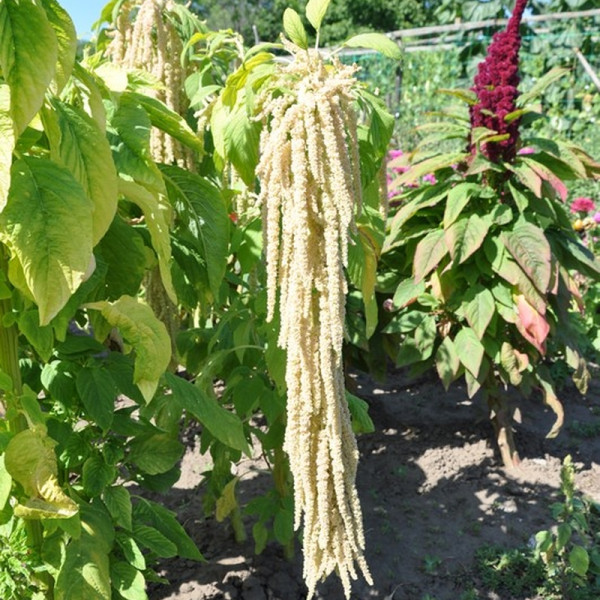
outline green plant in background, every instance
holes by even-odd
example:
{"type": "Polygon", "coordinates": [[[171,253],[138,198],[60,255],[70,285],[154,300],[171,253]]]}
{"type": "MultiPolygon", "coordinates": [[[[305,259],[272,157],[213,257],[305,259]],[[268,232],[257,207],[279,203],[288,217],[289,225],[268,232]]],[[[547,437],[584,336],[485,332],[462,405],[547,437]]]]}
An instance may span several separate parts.
{"type": "Polygon", "coordinates": [[[400,198],[402,206],[391,216],[382,259],[381,291],[393,292],[396,311],[385,330],[400,342],[394,357],[398,365],[416,365],[420,371],[435,366],[446,389],[458,377],[465,376],[469,397],[481,390],[488,403],[504,463],[510,466],[518,462],[504,390],[510,384],[527,394],[535,387],[541,388],[545,400],[558,415],[551,436],[556,434],[562,422],[562,411],[546,361],[550,339],[563,352],[581,391],[585,392],[589,375],[573,330],[572,300],[578,289],[571,272],[576,271],[597,280],[600,267],[573,231],[565,205],[567,190],[563,180],[595,178],[600,171],[600,166],[576,145],[537,137],[518,139],[518,122],[532,116],[531,100],[562,71],[552,71],[533,88],[517,97],[518,25],[519,12],[515,11],[506,32],[497,36],[486,61],[481,64],[474,91],[456,92],[470,104],[471,122],[461,120],[432,127],[419,150],[414,153],[411,167],[396,180],[400,185],[417,181],[422,175],[433,172],[437,183],[407,190],[400,198]],[[437,150],[440,140],[462,134],[468,139],[469,151],[442,154],[437,150]],[[499,49],[503,43],[513,44],[502,68],[498,70],[499,49]]]}
{"type": "Polygon", "coordinates": [[[600,591],[600,505],[577,493],[575,487],[575,469],[571,457],[567,456],[564,460],[561,470],[561,493],[565,499],[552,505],[552,515],[557,524],[556,531],[547,530],[538,532],[535,536],[535,552],[543,561],[552,591],[558,597],[595,598],[600,591]]]}
{"type": "Polygon", "coordinates": [[[577,492],[575,486],[575,470],[571,457],[567,455],[562,464],[560,489],[563,500],[552,505],[551,509],[554,522],[553,528],[536,533],[527,548],[509,549],[486,546],[477,551],[476,558],[478,573],[485,589],[501,593],[509,593],[517,598],[523,598],[538,594],[546,600],[595,600],[600,592],[600,538],[598,534],[600,523],[600,506],[577,492]]]}

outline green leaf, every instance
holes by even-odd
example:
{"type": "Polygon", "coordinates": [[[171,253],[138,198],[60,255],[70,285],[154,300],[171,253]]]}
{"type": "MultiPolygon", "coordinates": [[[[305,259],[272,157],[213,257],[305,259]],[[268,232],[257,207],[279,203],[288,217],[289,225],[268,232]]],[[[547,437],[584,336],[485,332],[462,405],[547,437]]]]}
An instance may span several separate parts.
{"type": "Polygon", "coordinates": [[[118,392],[117,387],[112,377],[108,371],[100,367],[85,366],[77,373],[76,380],[76,387],[82,402],[89,416],[100,428],[106,432],[110,427],[112,423],[114,411],[114,405],[118,392]]]}
{"type": "Polygon", "coordinates": [[[131,531],[132,527],[132,505],[129,491],[121,485],[104,488],[102,499],[115,523],[126,530],[131,531]]]}
{"type": "Polygon", "coordinates": [[[134,523],[133,537],[140,545],[150,550],[158,556],[162,558],[171,558],[177,555],[177,546],[155,528],[145,525],[134,523]]]}
{"type": "Polygon", "coordinates": [[[480,248],[490,228],[490,220],[477,214],[471,214],[468,218],[464,217],[458,220],[445,231],[445,240],[455,264],[461,264],[471,256],[474,252],[480,248]]]}
{"type": "Polygon", "coordinates": [[[440,154],[414,164],[404,173],[394,180],[395,185],[400,186],[416,182],[421,177],[425,175],[461,162],[470,155],[462,152],[460,153],[440,154]]]}
{"type": "Polygon", "coordinates": [[[230,220],[224,200],[219,189],[200,176],[176,167],[162,167],[161,170],[165,179],[169,198],[180,218],[184,219],[183,232],[185,239],[193,240],[196,248],[205,260],[209,283],[213,296],[217,296],[225,274],[229,249],[230,220]]]}
{"type": "Polygon", "coordinates": [[[317,32],[319,31],[324,17],[326,13],[331,0],[309,0],[305,9],[308,20],[317,32]]]}
{"type": "Polygon", "coordinates": [[[129,200],[139,206],[144,214],[145,221],[151,236],[152,245],[157,255],[162,282],[168,295],[172,302],[177,303],[177,297],[173,287],[170,267],[171,255],[171,244],[169,228],[170,216],[170,208],[164,201],[162,195],[156,195],[137,183],[119,178],[119,191],[129,200]]]}
{"type": "Polygon", "coordinates": [[[0,213],[4,208],[9,194],[12,160],[12,156],[15,144],[15,138],[12,119],[10,115],[10,89],[8,85],[0,84],[0,139],[2,139],[2,144],[0,144],[0,213]]]}
{"type": "Polygon", "coordinates": [[[501,238],[509,252],[541,293],[545,294],[548,290],[552,272],[551,261],[551,248],[542,230],[529,222],[520,222],[513,228],[512,232],[503,233],[501,238]]]}
{"type": "Polygon", "coordinates": [[[55,600],[71,600],[78,598],[89,600],[112,600],[108,555],[111,550],[114,538],[114,530],[109,516],[103,508],[96,504],[81,506],[81,518],[82,524],[81,535],[78,540],[71,540],[67,546],[63,561],[56,582],[54,593],[55,600]]]}
{"type": "Polygon", "coordinates": [[[11,90],[11,106],[10,110],[17,136],[22,133],[42,106],[46,90],[54,75],[58,56],[58,46],[55,32],[49,22],[45,11],[39,3],[32,0],[3,0],[0,4],[0,69],[11,90]]]}
{"type": "Polygon", "coordinates": [[[404,279],[398,286],[395,292],[393,299],[394,306],[397,308],[403,308],[415,301],[419,295],[425,292],[425,283],[423,280],[416,285],[413,279],[404,279]]]}
{"type": "Polygon", "coordinates": [[[124,296],[112,303],[104,301],[88,304],[87,308],[101,311],[102,316],[107,320],[110,325],[119,329],[124,339],[133,346],[135,353],[134,383],[138,386],[146,402],[150,402],[156,390],[160,376],[164,373],[168,366],[171,358],[171,345],[169,336],[164,324],[157,319],[151,309],[139,299],[128,296],[124,296]]]}
{"type": "Polygon", "coordinates": [[[398,60],[402,59],[402,53],[400,47],[391,39],[385,35],[380,33],[362,33],[354,36],[344,42],[342,46],[354,48],[365,48],[374,50],[391,59],[398,60]]]}
{"type": "Polygon", "coordinates": [[[446,391],[448,390],[451,383],[457,376],[460,366],[459,357],[454,343],[448,335],[443,340],[438,349],[435,357],[436,369],[446,391]]]}
{"type": "Polygon", "coordinates": [[[415,284],[417,284],[434,269],[438,266],[440,262],[448,252],[443,229],[436,229],[423,238],[416,247],[413,267],[415,279],[415,284]]]}
{"type": "Polygon", "coordinates": [[[77,47],[77,35],[74,24],[66,10],[60,6],[57,0],[41,0],[47,16],[48,20],[55,32],[58,45],[58,57],[54,79],[56,83],[55,93],[60,93],[67,83],[72,73],[76,57],[77,47]]]}
{"type": "Polygon", "coordinates": [[[300,17],[296,11],[291,8],[286,8],[283,15],[283,27],[286,34],[292,42],[302,49],[308,49],[308,41],[306,32],[300,17]]]}
{"type": "Polygon", "coordinates": [[[11,493],[12,483],[12,478],[5,465],[5,457],[2,455],[0,455],[0,512],[3,510],[7,503],[11,493]]]}
{"type": "Polygon", "coordinates": [[[50,142],[51,158],[56,162],[68,168],[75,178],[82,186],[93,205],[93,245],[97,244],[107,231],[116,214],[118,199],[117,174],[110,146],[107,139],[94,120],[79,108],[70,106],[56,99],[51,99],[50,108],[43,111],[45,130],[50,142]]]}
{"type": "Polygon", "coordinates": [[[157,475],[168,471],[179,461],[183,454],[184,448],[180,442],[167,433],[159,433],[148,437],[136,438],[130,445],[130,449],[129,460],[137,466],[145,473],[151,475],[157,475]]]}
{"type": "Polygon", "coordinates": [[[16,255],[23,268],[26,283],[40,309],[40,325],[46,325],[56,315],[79,286],[87,277],[93,264],[92,245],[92,206],[80,185],[67,170],[48,160],[40,158],[26,158],[14,162],[12,169],[12,183],[6,208],[0,216],[0,238],[16,255]]]}
{"type": "Polygon", "coordinates": [[[146,253],[146,248],[143,238],[134,227],[126,223],[118,214],[97,248],[107,266],[105,279],[107,300],[115,300],[124,295],[135,296],[138,292],[146,271],[148,260],[146,253]],[[127,260],[122,259],[127,256],[127,260]]]}
{"type": "Polygon", "coordinates": [[[571,71],[567,68],[561,67],[554,67],[544,75],[528,90],[520,94],[517,98],[517,104],[519,107],[523,107],[540,95],[550,84],[566,75],[571,71]]]}
{"type": "Polygon", "coordinates": [[[4,456],[6,469],[15,481],[21,484],[25,493],[30,496],[30,500],[24,505],[16,505],[14,514],[29,519],[36,519],[49,517],[65,519],[74,516],[78,511],[77,505],[63,492],[58,483],[58,469],[56,456],[54,452],[55,442],[39,430],[26,430],[17,434],[10,440],[4,456]]]}
{"type": "Polygon", "coordinates": [[[24,335],[35,350],[45,362],[49,360],[52,354],[54,345],[54,334],[51,326],[46,326],[40,327],[40,322],[39,311],[35,309],[25,311],[20,314],[18,322],[20,332],[24,335]]]}
{"type": "Polygon", "coordinates": [[[469,324],[480,340],[481,340],[496,310],[495,300],[490,290],[486,288],[477,290],[472,300],[467,305],[465,312],[465,316],[469,324]]]}
{"type": "Polygon", "coordinates": [[[557,528],[557,550],[559,551],[563,549],[569,541],[571,537],[572,531],[571,526],[567,523],[560,523],[557,528]]]}
{"type": "Polygon", "coordinates": [[[82,470],[82,482],[85,493],[90,497],[94,497],[99,496],[102,492],[116,477],[116,472],[114,468],[107,464],[103,458],[99,454],[94,454],[85,461],[82,470]]]}
{"type": "Polygon", "coordinates": [[[146,561],[144,555],[135,541],[130,535],[119,532],[116,537],[117,543],[121,549],[125,558],[131,565],[137,569],[143,570],[146,569],[146,561]]]}
{"type": "Polygon", "coordinates": [[[148,597],[145,590],[145,578],[141,572],[126,562],[119,561],[111,563],[110,570],[111,581],[112,585],[125,600],[147,600],[148,597]]]}
{"type": "Polygon", "coordinates": [[[202,140],[190,127],[182,116],[168,108],[165,104],[158,100],[149,96],[143,94],[132,92],[124,92],[123,96],[130,98],[133,102],[143,107],[147,113],[153,126],[157,127],[190,148],[201,154],[204,152],[204,144],[202,140]]]}
{"type": "Polygon", "coordinates": [[[172,390],[174,401],[178,402],[180,406],[199,420],[215,438],[230,447],[244,452],[250,457],[251,452],[244,434],[243,424],[237,415],[230,412],[220,405],[216,399],[207,395],[197,386],[177,376],[167,373],[166,375],[167,383],[172,390]]]}
{"type": "Polygon", "coordinates": [[[253,537],[255,541],[255,554],[259,555],[266,547],[268,540],[269,532],[263,522],[259,521],[254,524],[252,529],[253,537]]]}
{"type": "Polygon", "coordinates": [[[176,521],[175,514],[157,503],[139,498],[134,508],[134,517],[136,521],[141,521],[152,526],[158,530],[169,540],[176,545],[178,557],[194,560],[203,560],[203,557],[191,539],[180,524],[176,521]]]}
{"type": "Polygon", "coordinates": [[[234,477],[224,487],[220,496],[216,502],[216,506],[215,517],[218,522],[224,521],[238,506],[237,499],[235,493],[235,488],[240,478],[234,477]]]}
{"type": "Polygon", "coordinates": [[[575,573],[583,577],[587,575],[590,561],[588,551],[583,547],[578,545],[574,545],[568,557],[570,566],[575,573]]]}
{"type": "Polygon", "coordinates": [[[454,341],[454,345],[460,361],[476,380],[478,377],[484,354],[484,347],[474,331],[470,328],[464,326],[455,337],[454,341]]]}
{"type": "Polygon", "coordinates": [[[352,421],[352,428],[355,434],[366,433],[372,433],[375,429],[373,422],[369,415],[369,406],[366,401],[346,391],[346,397],[352,421]]]}
{"type": "Polygon", "coordinates": [[[255,171],[259,158],[259,140],[261,127],[259,123],[249,117],[245,105],[241,104],[230,114],[223,131],[225,152],[246,185],[253,189],[256,175],[255,171]]]}
{"type": "Polygon", "coordinates": [[[469,183],[459,183],[450,190],[448,194],[448,199],[445,207],[443,224],[444,229],[448,229],[456,220],[462,211],[469,202],[472,196],[482,189],[479,184],[469,183]]]}
{"type": "Polygon", "coordinates": [[[120,96],[116,111],[111,105],[109,113],[109,132],[116,166],[119,173],[142,184],[156,192],[164,192],[164,184],[158,168],[152,158],[150,149],[151,121],[146,111],[129,96],[120,96]]]}
{"type": "Polygon", "coordinates": [[[276,512],[273,522],[273,532],[276,540],[281,544],[285,546],[291,542],[294,536],[294,516],[293,511],[288,507],[284,507],[276,512]]]}

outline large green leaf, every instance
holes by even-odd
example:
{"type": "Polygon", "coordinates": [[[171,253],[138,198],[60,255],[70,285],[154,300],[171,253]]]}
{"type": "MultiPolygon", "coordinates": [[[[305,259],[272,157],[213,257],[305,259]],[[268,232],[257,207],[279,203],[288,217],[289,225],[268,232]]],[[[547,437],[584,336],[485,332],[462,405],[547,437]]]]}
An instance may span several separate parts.
{"type": "Polygon", "coordinates": [[[551,260],[551,248],[542,230],[529,222],[520,222],[509,232],[502,234],[502,239],[509,252],[542,294],[547,293],[552,273],[551,260]]]}
{"type": "Polygon", "coordinates": [[[15,514],[28,519],[38,519],[48,517],[65,519],[74,516],[79,511],[77,506],[62,490],[57,481],[58,471],[57,460],[54,451],[55,442],[40,430],[26,430],[17,434],[10,440],[5,453],[5,466],[11,477],[21,485],[26,495],[31,497],[24,505],[20,504],[15,507],[15,514]]]}
{"type": "Polygon", "coordinates": [[[477,250],[480,248],[488,232],[490,225],[490,220],[477,214],[473,214],[468,217],[461,218],[446,230],[445,235],[445,240],[455,264],[461,264],[477,250]]]}
{"type": "Polygon", "coordinates": [[[391,59],[399,61],[402,57],[402,53],[400,48],[397,43],[382,33],[363,33],[354,36],[344,42],[342,46],[354,48],[365,48],[374,50],[391,59]]]}
{"type": "Polygon", "coordinates": [[[440,262],[448,252],[443,229],[436,229],[430,233],[420,241],[416,248],[414,258],[414,267],[415,283],[418,284],[427,274],[437,267],[440,262]]]}
{"type": "Polygon", "coordinates": [[[174,513],[170,511],[161,505],[151,501],[139,498],[133,509],[134,516],[136,521],[141,522],[156,529],[175,545],[177,549],[177,555],[180,557],[195,560],[203,560],[203,556],[175,517],[174,513]]]}
{"type": "Polygon", "coordinates": [[[77,373],[76,380],[76,387],[83,404],[88,414],[95,423],[106,432],[112,423],[114,411],[114,405],[118,392],[117,387],[112,377],[108,371],[99,367],[91,366],[85,366],[77,373]]]}
{"type": "Polygon", "coordinates": [[[116,524],[127,530],[132,530],[132,504],[130,494],[126,487],[120,485],[108,487],[104,490],[102,498],[104,503],[116,524]]]}
{"type": "Polygon", "coordinates": [[[133,346],[136,354],[135,358],[134,381],[139,388],[146,401],[150,402],[157,388],[159,379],[168,367],[171,357],[171,347],[169,335],[163,323],[156,318],[151,308],[140,300],[129,296],[124,296],[114,302],[97,302],[86,305],[90,309],[100,310],[102,315],[110,325],[119,329],[124,339],[133,346]]]}
{"type": "Polygon", "coordinates": [[[453,187],[449,192],[444,214],[443,224],[445,229],[449,228],[456,220],[462,211],[469,202],[472,196],[482,188],[479,184],[464,182],[466,183],[460,183],[453,187]]]}
{"type": "Polygon", "coordinates": [[[58,56],[58,47],[56,35],[41,4],[32,0],[3,0],[0,4],[0,66],[4,79],[11,88],[11,113],[17,136],[22,133],[42,106],[46,90],[54,75],[58,56]]]}
{"type": "Polygon", "coordinates": [[[140,571],[126,562],[119,561],[111,563],[110,572],[112,585],[119,593],[122,598],[126,600],[147,600],[148,597],[145,590],[145,581],[144,577],[140,571]]]}
{"type": "Polygon", "coordinates": [[[144,108],[148,115],[153,126],[160,129],[190,148],[201,154],[204,152],[204,145],[202,140],[190,127],[182,116],[168,108],[165,104],[158,100],[149,96],[133,92],[125,92],[122,96],[129,97],[136,103],[144,108]]]}
{"type": "Polygon", "coordinates": [[[130,444],[130,452],[129,459],[141,469],[145,473],[151,475],[155,475],[166,472],[172,468],[179,460],[183,454],[184,448],[180,442],[166,433],[158,433],[150,436],[136,439],[130,444]]]}
{"type": "Polygon", "coordinates": [[[454,345],[460,361],[476,380],[478,377],[485,351],[484,347],[473,330],[468,327],[463,327],[454,338],[454,345]]]}
{"type": "Polygon", "coordinates": [[[116,111],[111,104],[108,116],[109,120],[108,127],[116,166],[119,173],[142,184],[156,192],[164,192],[164,183],[157,166],[153,161],[150,149],[151,121],[146,111],[129,96],[121,96],[116,111]]]}
{"type": "Polygon", "coordinates": [[[118,191],[117,174],[108,140],[99,128],[95,120],[82,110],[68,105],[55,98],[50,101],[51,108],[43,112],[46,133],[49,139],[52,159],[68,168],[83,188],[93,203],[93,245],[97,244],[107,231],[116,214],[118,199],[118,191]]]}
{"type": "Polygon", "coordinates": [[[65,86],[69,79],[73,69],[76,57],[77,47],[77,35],[74,24],[66,10],[59,4],[57,0],[41,0],[49,21],[55,32],[58,44],[58,58],[55,75],[56,89],[56,93],[60,93],[65,86]]]}
{"type": "Polygon", "coordinates": [[[191,240],[206,262],[209,283],[213,296],[217,295],[225,273],[229,248],[229,239],[230,221],[225,203],[219,189],[200,176],[174,166],[161,168],[166,185],[169,198],[174,207],[179,218],[183,220],[181,228],[185,239],[191,240]]]}
{"type": "Polygon", "coordinates": [[[0,212],[3,210],[6,204],[10,186],[10,176],[12,160],[12,156],[15,144],[15,139],[12,119],[10,115],[10,89],[8,85],[0,84],[0,138],[2,142],[0,145],[0,212]]]}
{"type": "Polygon", "coordinates": [[[82,481],[84,492],[90,497],[95,497],[100,495],[104,489],[112,483],[116,477],[116,472],[115,468],[108,464],[100,454],[94,454],[86,459],[83,465],[82,474],[82,481]]]}
{"type": "Polygon", "coordinates": [[[88,600],[112,600],[109,566],[109,554],[111,550],[114,538],[114,529],[112,525],[110,515],[98,504],[82,505],[81,510],[82,531],[79,539],[73,540],[67,545],[64,559],[57,577],[54,592],[54,600],[73,600],[77,598],[88,600]]]}
{"type": "Polygon", "coordinates": [[[474,290],[474,296],[467,305],[465,312],[465,316],[469,324],[479,339],[482,339],[489,324],[496,310],[495,300],[490,290],[486,288],[481,287],[474,290]]]}
{"type": "Polygon", "coordinates": [[[92,216],[93,206],[81,186],[66,169],[49,160],[41,158],[25,158],[14,162],[12,169],[12,183],[6,208],[0,216],[0,238],[18,258],[23,268],[26,283],[40,309],[40,324],[45,325],[56,315],[83,281],[93,265],[92,244],[92,216]]]}
{"type": "Polygon", "coordinates": [[[172,302],[177,303],[177,297],[173,287],[170,265],[171,259],[171,244],[169,224],[171,211],[170,206],[166,204],[162,195],[156,195],[141,185],[119,178],[119,190],[121,194],[141,208],[151,237],[153,247],[157,255],[162,282],[167,293],[172,302]]]}
{"type": "Polygon", "coordinates": [[[103,259],[108,266],[106,274],[106,299],[115,300],[124,295],[135,296],[138,292],[149,262],[143,238],[133,226],[125,222],[118,214],[98,246],[103,259]],[[122,259],[127,256],[127,260],[122,259]]]}
{"type": "Polygon", "coordinates": [[[238,416],[225,409],[216,399],[205,394],[200,388],[181,378],[167,372],[167,383],[171,387],[174,401],[196,418],[218,440],[230,447],[245,452],[247,456],[251,454],[244,432],[242,423],[238,416]]]}

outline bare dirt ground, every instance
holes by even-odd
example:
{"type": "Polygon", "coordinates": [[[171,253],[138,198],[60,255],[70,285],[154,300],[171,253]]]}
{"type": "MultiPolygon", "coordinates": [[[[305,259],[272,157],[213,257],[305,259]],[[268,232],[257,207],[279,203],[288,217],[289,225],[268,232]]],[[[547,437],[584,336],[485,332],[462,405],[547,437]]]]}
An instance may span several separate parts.
{"type": "MultiPolygon", "coordinates": [[[[514,600],[483,590],[475,569],[474,552],[483,545],[492,544],[512,548],[524,545],[536,532],[552,525],[549,506],[557,499],[561,461],[570,453],[579,469],[577,483],[580,490],[600,502],[600,386],[597,376],[585,398],[569,387],[560,394],[566,413],[565,426],[556,440],[545,439],[554,417],[537,396],[527,401],[519,400],[521,419],[514,427],[523,465],[508,471],[501,467],[491,439],[492,429],[478,400],[468,401],[465,390],[457,386],[448,393],[431,377],[410,383],[401,373],[394,374],[385,385],[375,384],[363,376],[357,376],[358,394],[368,401],[377,432],[359,438],[361,458],[357,483],[364,513],[368,561],[375,581],[372,587],[361,580],[354,584],[352,600],[424,600],[458,600],[466,590],[479,590],[478,598],[493,600],[514,600]]],[[[169,586],[153,587],[149,592],[150,600],[306,600],[306,589],[302,580],[302,552],[298,546],[295,561],[286,561],[280,547],[271,544],[260,556],[255,556],[248,522],[249,542],[236,545],[228,525],[202,515],[202,472],[207,466],[206,459],[199,456],[195,436],[190,432],[181,478],[172,491],[159,500],[176,512],[209,562],[200,564],[183,560],[165,561],[161,574],[171,582],[169,586]]],[[[239,466],[243,477],[237,488],[245,502],[271,485],[260,461],[247,461],[239,466]]],[[[318,588],[318,599],[342,600],[343,592],[334,575],[318,588]]]]}

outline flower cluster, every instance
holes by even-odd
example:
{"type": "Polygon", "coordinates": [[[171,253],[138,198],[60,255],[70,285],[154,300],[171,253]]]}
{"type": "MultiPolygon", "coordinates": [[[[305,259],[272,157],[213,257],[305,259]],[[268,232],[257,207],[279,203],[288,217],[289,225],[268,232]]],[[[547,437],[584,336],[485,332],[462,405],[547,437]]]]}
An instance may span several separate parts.
{"type": "Polygon", "coordinates": [[[506,30],[496,33],[489,47],[487,56],[479,65],[472,89],[476,94],[477,102],[470,110],[472,128],[483,127],[496,131],[499,135],[508,134],[508,138],[500,141],[489,142],[482,145],[482,151],[491,160],[496,162],[500,160],[511,161],[515,156],[518,137],[519,118],[506,121],[506,116],[515,111],[518,92],[519,76],[518,69],[521,40],[519,33],[520,23],[528,0],[517,0],[515,7],[507,26],[506,30]]]}
{"type": "Polygon", "coordinates": [[[305,51],[285,41],[295,60],[282,68],[259,99],[262,109],[261,158],[257,170],[262,186],[258,201],[263,211],[264,244],[267,267],[268,319],[272,318],[278,303],[280,315],[279,345],[286,349],[287,421],[284,444],[294,476],[295,528],[303,524],[304,573],[311,598],[319,580],[337,570],[349,598],[350,580],[357,577],[356,564],[370,583],[371,579],[364,557],[364,537],[361,510],[355,485],[358,455],[346,398],[342,360],[347,285],[345,275],[348,258],[349,231],[354,227],[354,217],[361,204],[361,194],[356,113],[354,106],[355,69],[335,61],[329,67],[316,51],[305,51]]]}
{"type": "Polygon", "coordinates": [[[573,224],[573,228],[577,231],[587,230],[595,227],[600,224],[600,211],[596,211],[596,205],[593,199],[589,197],[575,197],[570,206],[570,209],[577,217],[573,224]]]}

